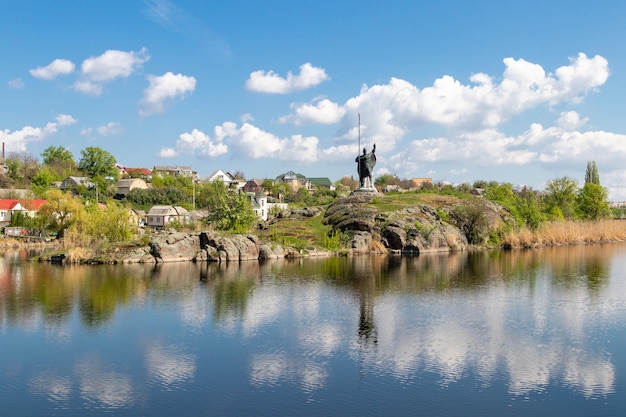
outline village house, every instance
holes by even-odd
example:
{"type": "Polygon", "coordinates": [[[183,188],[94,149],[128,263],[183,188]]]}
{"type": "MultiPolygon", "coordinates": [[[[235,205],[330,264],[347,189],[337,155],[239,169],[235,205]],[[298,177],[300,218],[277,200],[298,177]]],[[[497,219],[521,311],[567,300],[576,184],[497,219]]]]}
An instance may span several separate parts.
{"type": "Polygon", "coordinates": [[[238,178],[234,175],[229,172],[226,172],[220,169],[218,169],[211,174],[207,179],[208,182],[212,182],[218,180],[223,182],[229,189],[240,190],[245,186],[246,180],[242,178],[238,178]]]}
{"type": "Polygon", "coordinates": [[[243,191],[247,193],[253,193],[255,194],[262,191],[263,190],[263,186],[262,185],[264,181],[264,179],[256,178],[258,179],[251,179],[247,181],[243,188],[243,191]]]}
{"type": "Polygon", "coordinates": [[[21,213],[24,215],[32,218],[36,216],[41,207],[47,200],[27,200],[5,199],[0,199],[0,225],[3,226],[10,224],[12,216],[16,213],[21,213]]]}
{"type": "Polygon", "coordinates": [[[119,177],[122,178],[140,178],[146,181],[146,182],[150,182],[152,178],[152,171],[146,168],[133,168],[125,167],[126,176],[124,177],[119,177]]]}
{"type": "Polygon", "coordinates": [[[263,193],[246,193],[250,200],[251,207],[258,219],[263,220],[261,221],[266,221],[268,217],[267,196],[263,193]]]}
{"type": "Polygon", "coordinates": [[[146,226],[147,224],[147,216],[146,211],[132,208],[130,209],[129,210],[129,216],[131,225],[136,226],[141,228],[146,226]]]}
{"type": "Polygon", "coordinates": [[[116,195],[121,196],[125,196],[129,193],[134,189],[148,189],[149,187],[145,180],[138,178],[128,178],[126,179],[122,179],[117,182],[116,187],[116,195]]]}
{"type": "Polygon", "coordinates": [[[181,224],[188,224],[191,220],[190,213],[185,208],[178,206],[157,205],[152,207],[147,214],[147,225],[154,228],[165,228],[169,222],[177,222],[181,224]]]}
{"type": "Polygon", "coordinates": [[[308,179],[310,183],[311,188],[316,189],[327,189],[331,191],[335,191],[335,187],[329,178],[325,177],[309,177],[308,179]]]}
{"type": "Polygon", "coordinates": [[[413,178],[411,179],[413,187],[413,188],[418,189],[424,188],[424,186],[428,187],[432,187],[432,178],[413,178]]]}
{"type": "Polygon", "coordinates": [[[59,188],[64,191],[69,190],[75,190],[78,186],[83,186],[89,189],[96,187],[94,183],[90,181],[88,177],[69,176],[62,181],[59,188]]]}
{"type": "Polygon", "coordinates": [[[163,176],[167,175],[171,176],[180,177],[191,178],[195,183],[197,180],[197,172],[193,171],[191,166],[154,166],[152,171],[152,175],[156,175],[163,176]]]}
{"type": "Polygon", "coordinates": [[[275,179],[275,183],[279,183],[286,184],[290,187],[292,191],[297,192],[301,188],[306,188],[308,191],[311,187],[311,183],[304,175],[296,173],[292,171],[288,171],[288,172],[280,175],[275,179]]]}

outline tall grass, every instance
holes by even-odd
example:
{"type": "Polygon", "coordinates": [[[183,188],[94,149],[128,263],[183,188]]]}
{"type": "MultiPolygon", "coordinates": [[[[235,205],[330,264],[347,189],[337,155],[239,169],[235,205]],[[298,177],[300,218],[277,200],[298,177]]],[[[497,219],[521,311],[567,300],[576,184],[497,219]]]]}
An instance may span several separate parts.
{"type": "Polygon", "coordinates": [[[609,219],[594,221],[557,221],[545,223],[535,231],[527,229],[523,229],[506,233],[501,242],[502,246],[509,247],[530,247],[547,246],[567,244],[578,244],[608,242],[626,241],[626,221],[609,219]]]}

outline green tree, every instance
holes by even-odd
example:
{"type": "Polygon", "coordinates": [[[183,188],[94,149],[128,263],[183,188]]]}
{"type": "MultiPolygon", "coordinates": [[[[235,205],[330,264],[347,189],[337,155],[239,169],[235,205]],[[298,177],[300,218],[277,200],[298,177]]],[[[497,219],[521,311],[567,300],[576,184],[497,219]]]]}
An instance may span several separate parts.
{"type": "Polygon", "coordinates": [[[485,241],[488,235],[488,220],[485,214],[485,207],[479,202],[472,199],[458,205],[453,208],[450,212],[450,219],[464,234],[470,244],[479,244],[485,241]]]}
{"type": "Polygon", "coordinates": [[[388,185],[400,185],[401,180],[400,179],[397,175],[393,174],[385,173],[376,178],[374,182],[375,186],[380,187],[384,187],[388,185]]]}
{"type": "Polygon", "coordinates": [[[47,190],[49,190],[51,186],[55,179],[54,175],[50,171],[47,166],[42,165],[36,175],[33,178],[31,184],[31,190],[38,196],[43,196],[47,190]]]}
{"type": "Polygon", "coordinates": [[[608,200],[608,193],[605,188],[597,184],[590,182],[586,182],[582,189],[579,190],[577,197],[577,213],[580,218],[588,220],[596,220],[610,216],[611,212],[608,200]]]}
{"type": "Polygon", "coordinates": [[[61,146],[49,146],[42,152],[43,164],[48,167],[51,173],[55,176],[55,180],[59,180],[71,175],[72,171],[76,165],[73,154],[68,149],[61,146]]]}
{"type": "Polygon", "coordinates": [[[559,219],[561,218],[570,219],[574,217],[576,208],[576,201],[578,189],[578,185],[576,181],[568,177],[561,177],[561,178],[550,180],[547,184],[543,196],[543,210],[549,217],[559,219]]]}
{"type": "Polygon", "coordinates": [[[79,161],[77,168],[88,176],[93,177],[100,176],[117,178],[118,172],[115,166],[116,160],[114,156],[107,151],[97,147],[88,147],[81,151],[81,158],[79,161]]]}
{"type": "Polygon", "coordinates": [[[533,230],[537,229],[545,219],[545,217],[540,208],[540,201],[539,194],[534,191],[529,187],[523,187],[515,196],[515,211],[519,219],[528,227],[533,230]]]}
{"type": "Polygon", "coordinates": [[[221,181],[214,181],[207,184],[207,196],[208,222],[213,225],[219,230],[230,231],[236,233],[243,233],[248,231],[257,221],[256,216],[251,207],[249,198],[245,194],[229,193],[225,184],[221,181]]]}
{"type": "Polygon", "coordinates": [[[600,185],[600,180],[597,167],[595,161],[588,161],[585,176],[585,183],[589,183],[593,184],[600,185]]]}

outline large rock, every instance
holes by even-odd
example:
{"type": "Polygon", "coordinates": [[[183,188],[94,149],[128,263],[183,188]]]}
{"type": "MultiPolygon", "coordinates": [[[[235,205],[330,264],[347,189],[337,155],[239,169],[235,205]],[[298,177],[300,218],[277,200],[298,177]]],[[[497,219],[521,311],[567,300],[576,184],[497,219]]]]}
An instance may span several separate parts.
{"type": "Polygon", "coordinates": [[[199,234],[193,234],[175,232],[167,234],[156,234],[150,244],[151,254],[157,262],[166,262],[189,261],[194,259],[200,249],[200,243],[199,234]]]}
{"type": "Polygon", "coordinates": [[[384,198],[384,195],[371,193],[355,193],[346,198],[338,199],[329,206],[325,214],[324,223],[349,236],[352,253],[367,253],[375,251],[376,245],[381,245],[393,252],[407,254],[417,254],[425,252],[461,250],[467,247],[467,240],[458,228],[442,221],[436,209],[428,205],[418,205],[393,212],[380,213],[377,209],[369,204],[375,198],[384,198]]]}

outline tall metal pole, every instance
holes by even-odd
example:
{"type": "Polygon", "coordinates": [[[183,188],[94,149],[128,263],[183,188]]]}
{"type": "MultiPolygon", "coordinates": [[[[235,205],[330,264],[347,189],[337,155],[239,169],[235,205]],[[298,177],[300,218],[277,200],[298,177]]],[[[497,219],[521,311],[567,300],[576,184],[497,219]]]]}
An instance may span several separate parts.
{"type": "Polygon", "coordinates": [[[358,142],[357,161],[357,171],[359,175],[359,182],[361,181],[361,177],[360,166],[361,168],[360,157],[361,148],[360,141],[361,143],[360,132],[360,111],[358,114],[358,142]]]}

